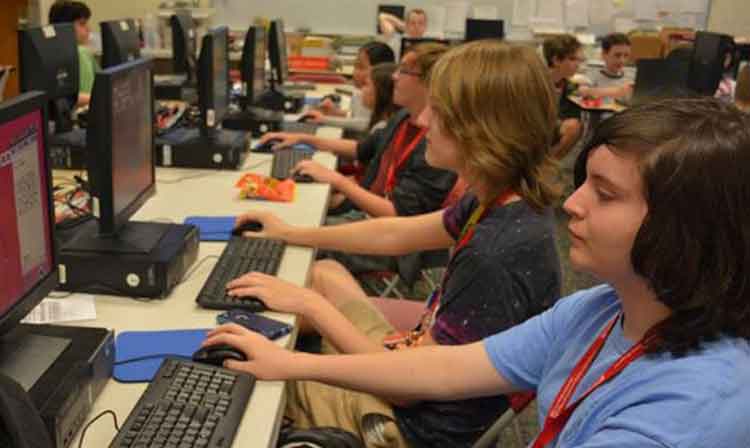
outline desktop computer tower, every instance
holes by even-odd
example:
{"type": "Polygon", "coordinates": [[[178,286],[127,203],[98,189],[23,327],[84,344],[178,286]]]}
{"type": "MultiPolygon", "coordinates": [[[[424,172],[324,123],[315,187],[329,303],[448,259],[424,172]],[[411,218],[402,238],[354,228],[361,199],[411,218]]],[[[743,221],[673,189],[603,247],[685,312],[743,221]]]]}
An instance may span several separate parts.
{"type": "Polygon", "coordinates": [[[251,133],[252,137],[258,138],[268,132],[276,132],[281,130],[281,125],[283,121],[283,112],[264,109],[250,108],[232,113],[224,117],[222,124],[224,129],[237,130],[243,130],[251,133]]]}
{"type": "Polygon", "coordinates": [[[215,130],[211,136],[203,136],[199,128],[191,128],[186,127],[174,129],[168,133],[156,138],[155,144],[156,148],[156,166],[213,169],[221,169],[236,170],[242,166],[248,153],[249,141],[247,133],[243,131],[223,130],[215,130]]]}
{"type": "Polygon", "coordinates": [[[135,297],[163,298],[169,294],[173,287],[180,283],[187,270],[197,258],[199,242],[199,232],[196,226],[189,225],[149,222],[130,222],[129,225],[136,225],[135,234],[140,227],[149,232],[163,232],[155,247],[149,253],[119,253],[91,250],[81,242],[85,236],[98,234],[97,220],[91,220],[70,230],[57,232],[61,247],[59,259],[60,284],[59,289],[68,291],[101,293],[135,297]]]}
{"type": "Polygon", "coordinates": [[[50,135],[48,148],[50,164],[53,169],[62,169],[81,170],[86,168],[86,129],[76,128],[69,132],[50,135]]]}

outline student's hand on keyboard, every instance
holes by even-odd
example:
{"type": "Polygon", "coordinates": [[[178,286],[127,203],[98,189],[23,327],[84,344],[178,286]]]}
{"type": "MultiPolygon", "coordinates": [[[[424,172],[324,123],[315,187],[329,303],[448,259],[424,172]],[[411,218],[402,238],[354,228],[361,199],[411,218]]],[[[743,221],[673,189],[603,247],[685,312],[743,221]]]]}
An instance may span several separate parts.
{"type": "Polygon", "coordinates": [[[319,110],[315,109],[311,109],[304,112],[303,117],[305,117],[304,122],[313,123],[322,123],[325,114],[319,110]]]}
{"type": "Polygon", "coordinates": [[[289,147],[293,145],[298,143],[302,143],[304,138],[304,134],[289,133],[283,132],[270,132],[263,135],[260,139],[259,144],[261,145],[273,139],[277,139],[281,141],[273,146],[273,149],[276,150],[289,147]]]}
{"type": "Polygon", "coordinates": [[[317,182],[328,183],[335,187],[339,181],[343,178],[343,175],[333,170],[331,170],[318,163],[313,160],[303,160],[294,168],[294,172],[310,176],[317,182]]]}
{"type": "Polygon", "coordinates": [[[224,361],[224,367],[237,371],[247,372],[262,380],[284,380],[290,378],[294,367],[294,354],[266,338],[260,334],[249,330],[237,324],[227,324],[218,327],[208,333],[207,338],[202,344],[203,347],[220,344],[227,344],[243,352],[248,360],[244,361],[228,360],[224,361]]]}
{"type": "Polygon", "coordinates": [[[312,290],[298,286],[273,276],[256,272],[251,272],[231,281],[227,285],[227,295],[234,297],[244,297],[249,296],[258,298],[271,310],[280,312],[296,314],[303,316],[308,316],[308,310],[316,303],[320,303],[325,299],[317,293],[312,290]]]}
{"type": "Polygon", "coordinates": [[[263,228],[262,232],[246,232],[242,235],[270,239],[278,239],[285,240],[284,235],[288,233],[294,227],[286,223],[272,213],[263,211],[249,211],[237,217],[234,228],[241,226],[248,221],[253,221],[261,223],[263,228]]]}

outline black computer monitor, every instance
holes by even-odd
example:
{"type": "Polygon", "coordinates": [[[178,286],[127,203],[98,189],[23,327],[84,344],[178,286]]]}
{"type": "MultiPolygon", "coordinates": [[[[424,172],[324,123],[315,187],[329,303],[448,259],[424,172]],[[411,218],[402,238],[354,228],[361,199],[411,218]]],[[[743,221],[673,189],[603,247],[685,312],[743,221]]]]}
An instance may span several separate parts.
{"type": "Polygon", "coordinates": [[[99,222],[99,234],[90,236],[90,249],[129,252],[148,252],[162,235],[135,235],[132,239],[127,236],[129,219],[155,192],[155,176],[153,118],[154,114],[152,64],[151,59],[139,59],[134,61],[106,69],[96,74],[90,105],[89,126],[87,133],[88,173],[92,196],[92,209],[99,222]]]}
{"type": "Polygon", "coordinates": [[[405,17],[405,6],[401,5],[378,5],[376,17],[376,34],[382,34],[382,30],[380,26],[379,15],[382,13],[386,13],[394,16],[398,18],[403,20],[405,17]]]}
{"type": "Polygon", "coordinates": [[[30,92],[0,104],[0,372],[12,377],[28,390],[70,343],[65,339],[38,337],[26,334],[16,325],[58,285],[58,266],[54,232],[54,209],[47,146],[46,96],[40,92],[30,92]]]}
{"type": "Polygon", "coordinates": [[[637,68],[633,96],[631,104],[635,105],[666,98],[684,97],[690,95],[687,84],[689,61],[682,58],[667,58],[665,59],[639,59],[636,64],[637,68]]]}
{"type": "Polygon", "coordinates": [[[186,74],[188,82],[193,80],[196,65],[195,28],[192,17],[188,11],[179,10],[174,13],[170,19],[172,34],[173,70],[175,74],[186,74]]]}
{"type": "Polygon", "coordinates": [[[400,56],[402,58],[410,47],[423,43],[435,43],[442,44],[447,46],[451,45],[451,41],[446,39],[430,38],[408,38],[404,37],[401,41],[400,56]]]}
{"type": "Polygon", "coordinates": [[[466,18],[465,37],[466,42],[483,39],[502,39],[505,37],[504,32],[504,21],[502,20],[480,19],[466,18]]]}
{"type": "Polygon", "coordinates": [[[265,69],[266,47],[266,38],[265,31],[262,27],[250,26],[247,32],[244,43],[240,65],[241,77],[241,91],[243,108],[257,100],[263,92],[265,88],[265,69]]]}
{"type": "Polygon", "coordinates": [[[280,18],[271,21],[269,29],[268,42],[268,53],[272,71],[271,76],[272,88],[277,85],[280,86],[285,82],[289,75],[288,70],[287,46],[283,22],[280,18]]]}
{"type": "Polygon", "coordinates": [[[201,130],[203,135],[209,135],[222,121],[227,111],[229,104],[229,97],[228,36],[228,27],[219,27],[208,31],[203,38],[198,66],[198,82],[199,106],[201,113],[201,130]]]}
{"type": "Polygon", "coordinates": [[[733,55],[734,49],[734,40],[731,36],[717,33],[698,31],[695,37],[692,56],[688,78],[688,87],[699,94],[712,96],[716,91],[725,70],[724,64],[727,57],[733,55]]]}
{"type": "Polygon", "coordinates": [[[55,124],[55,134],[72,130],[72,111],[76,104],[79,87],[79,63],[76,36],[72,24],[66,23],[22,30],[18,32],[20,72],[20,87],[23,92],[37,90],[46,92],[50,105],[50,115],[55,124]]]}
{"type": "Polygon", "coordinates": [[[102,41],[102,59],[101,64],[103,68],[106,68],[124,63],[136,59],[140,57],[140,41],[139,34],[136,23],[134,19],[117,20],[100,22],[100,26],[102,41]]]}

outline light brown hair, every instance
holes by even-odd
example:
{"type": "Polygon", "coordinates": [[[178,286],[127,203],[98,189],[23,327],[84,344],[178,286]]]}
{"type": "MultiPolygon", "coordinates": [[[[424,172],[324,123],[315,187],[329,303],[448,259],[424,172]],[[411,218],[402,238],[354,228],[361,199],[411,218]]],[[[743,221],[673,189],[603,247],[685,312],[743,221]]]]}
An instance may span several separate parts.
{"type": "Polygon", "coordinates": [[[414,45],[408,48],[402,58],[407,54],[414,53],[416,58],[415,61],[417,67],[420,73],[420,79],[425,82],[429,81],[432,69],[438,59],[448,51],[448,47],[442,44],[429,42],[414,45]]]}
{"type": "Polygon", "coordinates": [[[476,41],[456,47],[440,58],[433,69],[430,87],[430,104],[444,131],[457,141],[461,151],[459,156],[466,175],[481,185],[492,198],[509,189],[517,193],[531,206],[539,210],[552,204],[558,198],[558,189],[553,184],[555,164],[548,152],[554,142],[557,116],[557,101],[546,69],[533,49],[494,41],[476,41]]]}
{"type": "Polygon", "coordinates": [[[543,44],[543,53],[548,66],[548,67],[552,67],[555,59],[561,60],[575,55],[575,54],[582,46],[575,36],[567,34],[548,37],[543,44]]]}

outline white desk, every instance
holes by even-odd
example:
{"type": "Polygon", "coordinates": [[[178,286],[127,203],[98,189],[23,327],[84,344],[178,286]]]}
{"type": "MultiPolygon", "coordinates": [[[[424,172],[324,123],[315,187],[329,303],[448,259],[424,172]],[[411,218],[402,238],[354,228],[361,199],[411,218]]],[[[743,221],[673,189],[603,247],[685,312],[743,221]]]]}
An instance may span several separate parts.
{"type": "MultiPolygon", "coordinates": [[[[292,203],[275,203],[239,199],[233,183],[243,174],[239,171],[217,171],[186,169],[157,168],[157,195],[146,203],[132,219],[147,221],[168,219],[178,224],[191,215],[235,215],[251,209],[271,210],[286,221],[305,226],[319,226],[325,217],[330,188],[327,184],[298,184],[295,199],[292,203]]],[[[112,328],[117,332],[128,330],[152,330],[202,328],[213,328],[218,311],[201,309],[194,300],[216,261],[212,259],[205,261],[165,299],[143,302],[124,297],[96,295],[97,320],[71,323],[75,325],[112,328]]],[[[283,382],[258,381],[232,446],[238,448],[275,447],[279,427],[283,416],[284,398],[283,382]]],[[[124,421],[146,388],[148,383],[122,384],[111,379],[95,403],[88,419],[107,409],[115,411],[120,422],[124,421]]],[[[287,246],[278,276],[299,285],[307,284],[308,273],[314,254],[313,249],[287,246]]],[[[116,434],[110,419],[104,418],[88,428],[83,446],[100,448],[108,446],[116,434]]],[[[197,260],[192,269],[208,255],[220,255],[225,243],[201,243],[197,260]]],[[[271,155],[251,153],[246,162],[246,167],[268,159],[266,171],[270,169],[271,155]]],[[[335,167],[335,157],[327,153],[316,153],[315,159],[329,167],[335,167]]],[[[334,138],[341,135],[341,129],[326,127],[318,129],[318,134],[334,138]]],[[[296,322],[293,315],[269,313],[273,317],[292,323],[296,322]]],[[[291,348],[296,337],[296,332],[278,341],[291,348]]],[[[78,446],[79,433],[71,446],[78,446]]]]}

